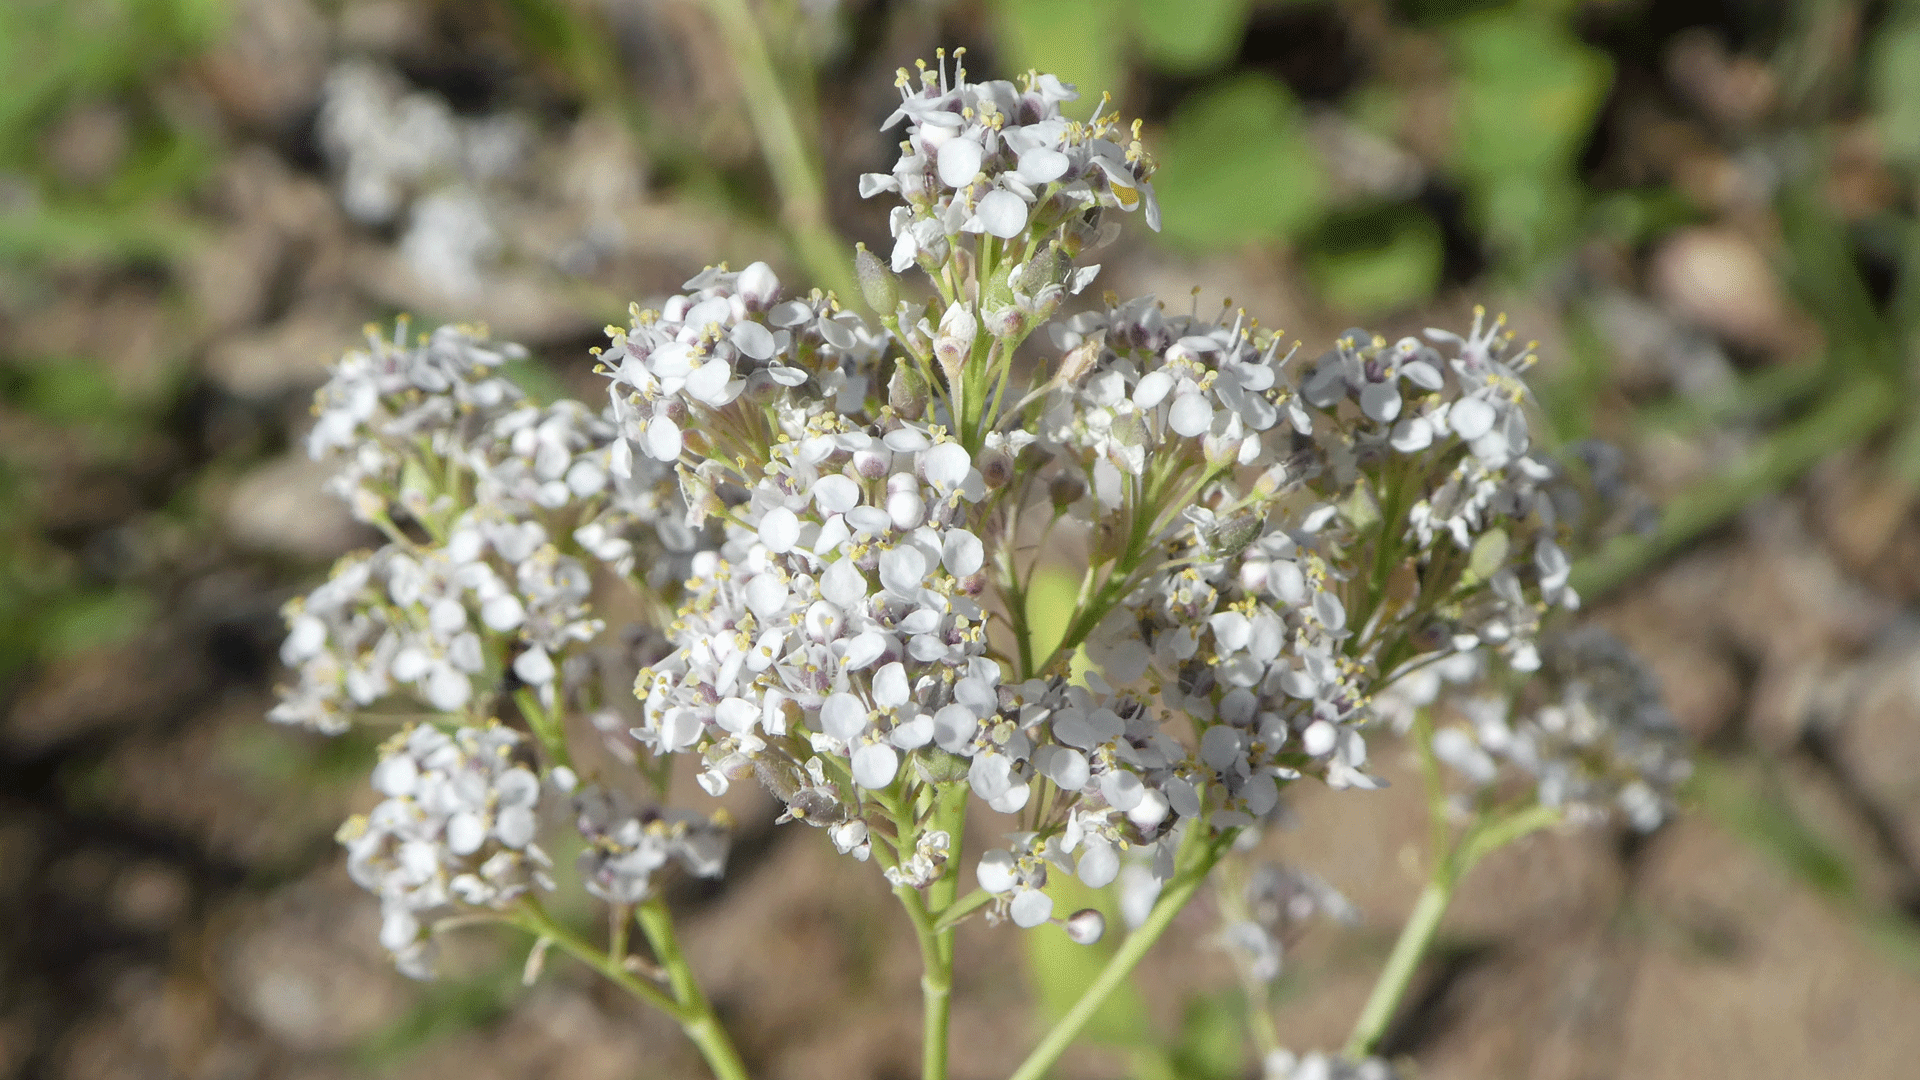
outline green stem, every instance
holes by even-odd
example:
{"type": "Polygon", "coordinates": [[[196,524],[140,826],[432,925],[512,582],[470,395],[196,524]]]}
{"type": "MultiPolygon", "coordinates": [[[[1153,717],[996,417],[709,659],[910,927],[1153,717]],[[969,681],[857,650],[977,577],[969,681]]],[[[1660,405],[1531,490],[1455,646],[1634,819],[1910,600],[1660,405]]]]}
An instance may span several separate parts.
{"type": "MultiPolygon", "coordinates": [[[[1109,995],[1123,982],[1197,890],[1222,855],[1232,846],[1233,830],[1211,840],[1187,845],[1197,850],[1182,861],[1189,864],[1169,881],[1144,923],[1127,938],[1075,1004],[1043,1038],[1008,1080],[1040,1080],[1071,1044],[1109,995]]],[[[1196,820],[1188,827],[1197,830],[1205,829],[1204,823],[1196,820]]]]}
{"type": "Polygon", "coordinates": [[[782,199],[781,216],[801,261],[819,284],[850,299],[859,295],[851,270],[850,249],[830,225],[821,175],[777,73],[758,22],[743,0],[706,0],[731,51],[743,94],[743,102],[782,199]]]}
{"type": "Polygon", "coordinates": [[[1421,895],[1364,1007],[1346,1044],[1346,1056],[1357,1058],[1366,1056],[1374,1051],[1422,959],[1430,946],[1449,904],[1455,883],[1447,860],[1443,860],[1421,895]]]}
{"type": "Polygon", "coordinates": [[[933,929],[938,934],[948,933],[967,917],[993,900],[994,895],[982,889],[976,889],[940,911],[934,920],[933,929]]]}
{"type": "Polygon", "coordinates": [[[1870,436],[1899,409],[1903,396],[1883,379],[1857,375],[1831,393],[1812,415],[1773,434],[1764,447],[1728,473],[1702,480],[1669,504],[1658,525],[1649,533],[1618,537],[1596,555],[1582,561],[1573,569],[1572,584],[1577,591],[1591,599],[1603,595],[1732,517],[1755,498],[1784,487],[1830,454],[1870,436]]]}
{"type": "Polygon", "coordinates": [[[535,736],[549,756],[552,766],[571,765],[562,724],[557,717],[550,715],[541,705],[532,689],[523,687],[514,692],[513,699],[535,736]]]}
{"type": "Polygon", "coordinates": [[[656,896],[645,901],[638,909],[638,919],[660,965],[667,974],[670,988],[681,1010],[680,1019],[684,1031],[699,1049],[718,1080],[747,1080],[748,1072],[696,979],[680,948],[671,915],[663,900],[656,896]]]}
{"type": "Polygon", "coordinates": [[[619,960],[602,952],[570,929],[553,920],[541,907],[530,901],[520,908],[514,919],[515,924],[539,938],[546,938],[620,987],[646,1003],[666,1013],[685,1025],[691,1017],[687,1010],[656,987],[627,970],[619,960]]]}

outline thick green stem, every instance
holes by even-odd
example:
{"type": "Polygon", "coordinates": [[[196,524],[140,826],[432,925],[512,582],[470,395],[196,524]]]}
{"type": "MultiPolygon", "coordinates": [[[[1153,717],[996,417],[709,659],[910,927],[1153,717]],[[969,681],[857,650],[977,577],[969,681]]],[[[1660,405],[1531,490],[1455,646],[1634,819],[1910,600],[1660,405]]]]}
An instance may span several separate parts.
{"type": "Polygon", "coordinates": [[[678,1017],[685,1032],[699,1049],[718,1080],[748,1080],[747,1070],[696,979],[681,950],[670,913],[663,900],[656,896],[643,903],[637,913],[639,922],[660,966],[667,974],[670,987],[679,1007],[678,1017]]]}
{"type": "Polygon", "coordinates": [[[1347,1042],[1345,1052],[1350,1057],[1364,1057],[1374,1051],[1420,963],[1431,944],[1449,904],[1454,886],[1452,869],[1444,861],[1423,891],[1363,1009],[1347,1042]]]}
{"type": "MultiPolygon", "coordinates": [[[[1106,999],[1128,976],[1202,884],[1221,856],[1231,847],[1233,835],[1231,831],[1209,841],[1196,842],[1183,860],[1186,864],[1167,885],[1145,921],[1125,941],[1078,1000],[1042,1039],[1008,1080],[1039,1080],[1067,1049],[1106,999]]],[[[1203,829],[1205,824],[1195,821],[1189,828],[1203,829]]]]}
{"type": "Polygon", "coordinates": [[[776,71],[759,23],[744,0],[707,0],[731,51],[743,95],[743,102],[781,196],[783,220],[799,258],[819,284],[850,299],[859,295],[851,270],[850,248],[830,226],[821,174],[776,71]]]}

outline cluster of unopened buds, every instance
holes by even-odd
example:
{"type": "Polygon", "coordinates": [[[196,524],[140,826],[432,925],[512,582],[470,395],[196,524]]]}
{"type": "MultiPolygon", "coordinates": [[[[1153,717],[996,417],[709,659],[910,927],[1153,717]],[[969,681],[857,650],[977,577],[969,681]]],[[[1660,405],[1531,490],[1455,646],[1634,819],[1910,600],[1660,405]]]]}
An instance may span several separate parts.
{"type": "MultiPolygon", "coordinates": [[[[287,608],[289,684],[271,718],[334,734],[356,723],[398,725],[373,776],[384,803],[343,830],[355,879],[383,899],[383,940],[410,973],[426,974],[437,920],[497,917],[561,945],[678,1017],[722,1076],[739,1066],[707,1006],[671,969],[680,962],[655,872],[722,873],[727,821],[665,806],[672,755],[694,755],[705,793],[757,781],[842,853],[877,865],[919,930],[929,977],[928,1074],[943,1071],[953,926],[974,912],[1095,942],[1106,926],[1099,911],[1055,912],[1057,875],[1099,890],[1117,882],[1133,933],[1155,935],[1237,843],[1279,816],[1290,784],[1378,788],[1369,742],[1414,737],[1482,792],[1523,771],[1531,805],[1657,822],[1685,768],[1632,657],[1577,636],[1542,652],[1541,621],[1576,604],[1567,552],[1580,516],[1561,467],[1534,446],[1524,374],[1535,358],[1497,321],[1391,341],[1357,330],[1310,355],[1241,310],[1172,309],[1151,297],[1073,305],[1100,270],[1091,258],[1133,212],[1157,229],[1151,157],[1103,103],[1079,120],[1063,111],[1078,95],[1051,76],[977,83],[943,59],[938,70],[902,75],[898,164],[861,181],[864,196],[895,196],[891,258],[856,253],[867,319],[845,297],[787,289],[767,264],[707,269],[595,350],[608,404],[531,404],[502,369],[524,353],[467,329],[368,337],[319,393],[310,451],[342,463],[333,489],[388,539],[287,608]],[[634,676],[629,718],[598,701],[596,590],[631,589],[659,647],[634,676]],[[606,949],[550,921],[538,899],[552,885],[548,847],[580,847],[579,874],[614,917],[606,949]],[[1043,634],[1030,598],[1038,575],[1070,575],[1074,605],[1043,634]],[[569,743],[584,728],[625,749],[613,756],[569,743]],[[627,954],[636,917],[653,961],[627,954]]],[[[1317,877],[1259,871],[1222,939],[1262,982],[1278,972],[1280,943],[1313,911],[1352,914],[1317,877]]],[[[1344,1057],[1269,1055],[1270,1076],[1385,1075],[1363,1039],[1344,1057]]]]}

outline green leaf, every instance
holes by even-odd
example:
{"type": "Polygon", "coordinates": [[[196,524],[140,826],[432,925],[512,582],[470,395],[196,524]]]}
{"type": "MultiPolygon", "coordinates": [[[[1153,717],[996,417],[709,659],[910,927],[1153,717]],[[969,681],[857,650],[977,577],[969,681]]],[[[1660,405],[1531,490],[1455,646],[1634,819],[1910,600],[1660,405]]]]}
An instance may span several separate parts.
{"type": "Polygon", "coordinates": [[[1867,80],[1869,95],[1879,114],[1877,130],[1883,153],[1888,160],[1920,164],[1920,10],[1910,7],[1892,19],[1876,37],[1871,54],[1867,80]]]}
{"type": "Polygon", "coordinates": [[[1525,263],[1572,236],[1576,230],[1581,198],[1575,179],[1576,160],[1611,84],[1611,64],[1605,55],[1582,44],[1559,22],[1520,10],[1465,19],[1451,34],[1460,76],[1453,166],[1475,192],[1478,209],[1494,242],[1525,263]]]}
{"type": "Polygon", "coordinates": [[[134,637],[153,620],[157,607],[151,595],[132,587],[102,592],[77,594],[61,599],[44,617],[42,636],[46,651],[56,655],[122,643],[134,637]]]}
{"type": "MultiPolygon", "coordinates": [[[[1097,943],[1085,946],[1074,943],[1059,926],[1044,926],[1022,933],[1029,980],[1040,1002],[1046,1023],[1055,1022],[1072,1007],[1118,949],[1126,927],[1120,916],[1116,889],[1092,890],[1068,874],[1051,873],[1046,891],[1054,898],[1056,915],[1062,916],[1089,907],[1100,910],[1107,920],[1107,934],[1097,943]]],[[[1100,1006],[1081,1033],[1084,1041],[1120,1048],[1148,1048],[1155,1043],[1142,994],[1132,982],[1124,982],[1100,1006]]]]}
{"type": "Polygon", "coordinates": [[[1163,209],[1166,239],[1178,245],[1216,249],[1289,238],[1307,229],[1320,215],[1327,185],[1322,165],[1303,133],[1299,108],[1283,85],[1267,76],[1248,73],[1186,102],[1169,123],[1156,154],[1161,167],[1152,179],[1163,209]]]}
{"type": "Polygon", "coordinates": [[[1188,73],[1214,69],[1233,55],[1244,33],[1249,5],[1248,0],[1135,0],[1134,27],[1136,38],[1148,62],[1166,71],[1188,73]]]}
{"type": "Polygon", "coordinates": [[[991,0],[990,4],[1006,71],[1021,72],[1029,69],[1051,73],[1080,88],[1079,117],[1090,115],[1103,90],[1118,97],[1123,90],[1122,31],[1111,4],[1103,0],[991,0]]]}
{"type": "Polygon", "coordinates": [[[1444,248],[1439,227],[1426,213],[1409,207],[1343,215],[1328,220],[1317,233],[1307,256],[1307,266],[1323,297],[1331,304],[1359,316],[1381,315],[1429,298],[1439,284],[1444,248]]]}
{"type": "Polygon", "coordinates": [[[1195,998],[1187,1003],[1179,1039],[1171,1055],[1176,1073],[1185,1080],[1233,1080],[1245,1074],[1246,1052],[1243,1034],[1242,1008],[1236,994],[1224,993],[1195,998]]]}

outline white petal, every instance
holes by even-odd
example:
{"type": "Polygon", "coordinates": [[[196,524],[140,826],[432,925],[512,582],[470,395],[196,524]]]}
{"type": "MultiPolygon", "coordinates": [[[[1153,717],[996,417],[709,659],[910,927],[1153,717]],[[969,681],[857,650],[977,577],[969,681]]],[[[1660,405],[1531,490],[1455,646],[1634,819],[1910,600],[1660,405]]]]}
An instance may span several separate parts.
{"type": "Polygon", "coordinates": [[[1076,863],[1076,872],[1084,884],[1092,888],[1103,888],[1117,877],[1119,869],[1119,858],[1111,845],[1103,841],[1094,840],[1089,842],[1076,863]]]}
{"type": "Polygon", "coordinates": [[[1176,398],[1169,413],[1168,421],[1171,428],[1181,436],[1192,437],[1206,433],[1212,422],[1212,408],[1202,393],[1190,392],[1176,398]]]}
{"type": "Polygon", "coordinates": [[[1370,383],[1361,391],[1360,402],[1363,413],[1369,418],[1380,423],[1392,422],[1399,414],[1402,403],[1397,383],[1393,381],[1370,383]]]}
{"type": "Polygon", "coordinates": [[[1497,417],[1495,409],[1487,402],[1478,398],[1464,398],[1453,405],[1449,414],[1450,424],[1454,432],[1463,439],[1471,441],[1485,435],[1492,427],[1497,417]]]}
{"type": "Polygon", "coordinates": [[[513,667],[514,673],[523,681],[532,686],[544,686],[551,682],[555,675],[555,666],[545,649],[535,645],[522,653],[514,660],[513,667]]]}
{"type": "Polygon", "coordinates": [[[950,187],[959,188],[971,183],[979,173],[984,155],[980,142],[967,138],[953,138],[939,148],[937,170],[941,181],[950,187]]]}
{"type": "Polygon", "coordinates": [[[943,544],[943,562],[949,572],[958,578],[963,578],[980,570],[984,563],[984,548],[982,542],[970,532],[963,530],[953,530],[946,535],[943,544]]]}
{"type": "Polygon", "coordinates": [[[920,463],[921,471],[928,483],[940,489],[949,490],[959,487],[967,478],[971,465],[970,457],[964,447],[953,441],[933,446],[921,455],[920,463]]]}
{"type": "Polygon", "coordinates": [[[1009,851],[1002,849],[994,849],[983,854],[976,867],[976,879],[980,888],[989,893],[1002,893],[1014,888],[1018,880],[1015,867],[1015,859],[1009,851]]]}
{"type": "Polygon", "coordinates": [[[812,494],[817,505],[823,514],[843,514],[859,504],[860,490],[858,483],[845,476],[836,474],[823,477],[815,484],[812,494]]]}
{"type": "Polygon", "coordinates": [[[773,356],[776,350],[776,342],[771,332],[764,326],[756,322],[749,321],[736,324],[730,334],[730,340],[741,353],[752,359],[764,361],[773,356]]]}
{"type": "Polygon", "coordinates": [[[903,663],[896,661],[882,666],[874,675],[872,681],[872,692],[875,705],[881,708],[899,708],[909,700],[910,688],[903,663]]]}
{"type": "Polygon", "coordinates": [[[1162,401],[1175,384],[1173,378],[1164,371],[1153,371],[1142,377],[1136,386],[1132,396],[1133,404],[1142,409],[1152,409],[1162,401]]]}
{"type": "Polygon", "coordinates": [[[707,405],[716,406],[725,404],[727,387],[732,375],[731,367],[725,360],[716,358],[705,362],[691,372],[685,383],[685,390],[689,395],[707,405]]]}
{"type": "Polygon", "coordinates": [[[1053,899],[1045,893],[1037,890],[1025,890],[1018,893],[1010,905],[1010,914],[1016,925],[1022,928],[1031,928],[1045,923],[1050,919],[1053,908],[1053,899]]]}
{"type": "Polygon", "coordinates": [[[821,707],[819,715],[822,731],[833,738],[846,741],[856,738],[866,727],[868,716],[868,709],[856,696],[848,693],[837,693],[828,697],[821,707]]]}
{"type": "Polygon", "coordinates": [[[865,578],[851,560],[843,559],[830,565],[819,580],[822,596],[840,608],[849,610],[866,597],[867,585],[865,578]]]}
{"type": "Polygon", "coordinates": [[[852,754],[852,773],[855,784],[870,791],[885,788],[897,776],[899,760],[897,752],[889,745],[882,743],[871,743],[860,747],[852,754]]]}
{"type": "Polygon", "coordinates": [[[784,507],[775,507],[766,512],[761,519],[758,532],[760,540],[772,552],[781,554],[791,551],[799,540],[800,524],[796,514],[784,507]]]}
{"type": "Polygon", "coordinates": [[[982,225],[988,234],[1005,239],[1020,235],[1027,226],[1028,208],[1026,202],[1012,192],[997,190],[986,195],[978,204],[977,212],[982,225]]]}
{"type": "Polygon", "coordinates": [[[860,670],[871,664],[885,653],[888,639],[885,635],[877,631],[870,630],[860,634],[849,643],[843,659],[844,664],[848,670],[860,670]]]}
{"type": "Polygon", "coordinates": [[[646,448],[650,456],[659,461],[673,461],[677,459],[682,447],[682,438],[679,428],[672,419],[664,415],[657,415],[648,422],[645,432],[646,448]]]}
{"type": "Polygon", "coordinates": [[[1041,146],[1032,148],[1019,155],[1017,171],[1019,178],[1030,184],[1042,184],[1050,182],[1064,175],[1071,163],[1067,155],[1053,148],[1041,146]]]}

